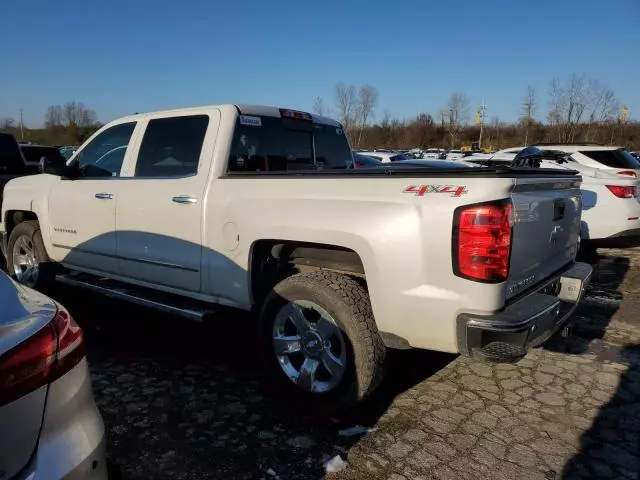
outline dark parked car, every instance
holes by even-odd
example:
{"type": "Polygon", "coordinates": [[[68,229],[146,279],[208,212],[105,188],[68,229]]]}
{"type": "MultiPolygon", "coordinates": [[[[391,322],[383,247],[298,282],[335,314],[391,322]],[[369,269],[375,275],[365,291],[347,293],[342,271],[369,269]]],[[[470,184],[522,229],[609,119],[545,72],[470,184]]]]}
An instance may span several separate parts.
{"type": "Polygon", "coordinates": [[[5,133],[0,133],[0,207],[2,204],[2,193],[7,182],[12,179],[23,176],[31,175],[39,173],[39,166],[40,160],[43,156],[63,158],[58,149],[54,147],[43,146],[22,142],[17,142],[11,134],[5,133]]]}
{"type": "Polygon", "coordinates": [[[360,168],[373,167],[381,165],[380,161],[369,156],[357,153],[353,153],[353,157],[354,161],[348,168],[360,168]]]}

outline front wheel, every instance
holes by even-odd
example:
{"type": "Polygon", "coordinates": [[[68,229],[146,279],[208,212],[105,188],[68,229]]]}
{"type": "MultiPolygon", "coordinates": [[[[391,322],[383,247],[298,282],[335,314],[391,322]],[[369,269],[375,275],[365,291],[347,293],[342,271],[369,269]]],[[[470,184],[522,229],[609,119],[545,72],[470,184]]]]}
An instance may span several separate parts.
{"type": "Polygon", "coordinates": [[[44,246],[38,221],[25,221],[17,225],[10,234],[7,249],[7,269],[13,278],[23,285],[40,290],[45,289],[53,284],[55,277],[54,268],[44,246]]]}
{"type": "Polygon", "coordinates": [[[298,404],[317,410],[336,411],[351,407],[372,393],[382,378],[386,350],[375,324],[366,289],[349,277],[331,272],[320,271],[312,273],[295,275],[287,278],[276,285],[265,301],[260,317],[260,340],[265,375],[270,388],[275,392],[299,400],[298,404]]]}

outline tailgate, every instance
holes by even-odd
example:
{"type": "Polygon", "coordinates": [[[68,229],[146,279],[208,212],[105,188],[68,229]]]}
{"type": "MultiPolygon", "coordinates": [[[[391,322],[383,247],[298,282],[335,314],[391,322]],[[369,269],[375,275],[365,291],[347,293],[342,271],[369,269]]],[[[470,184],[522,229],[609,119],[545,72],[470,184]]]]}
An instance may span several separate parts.
{"type": "Polygon", "coordinates": [[[577,176],[545,178],[518,178],[511,194],[515,213],[509,275],[507,286],[507,299],[515,296],[543,281],[575,259],[579,239],[582,202],[580,187],[581,179],[577,176]]]}

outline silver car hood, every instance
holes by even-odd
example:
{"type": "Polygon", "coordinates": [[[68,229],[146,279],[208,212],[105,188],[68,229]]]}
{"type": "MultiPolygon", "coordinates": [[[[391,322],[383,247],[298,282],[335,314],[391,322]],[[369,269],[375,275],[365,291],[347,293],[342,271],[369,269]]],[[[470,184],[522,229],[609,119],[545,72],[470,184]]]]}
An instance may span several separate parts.
{"type": "Polygon", "coordinates": [[[53,318],[57,309],[56,305],[53,300],[40,293],[16,283],[5,274],[0,271],[0,355],[25,340],[39,330],[53,318]]]}

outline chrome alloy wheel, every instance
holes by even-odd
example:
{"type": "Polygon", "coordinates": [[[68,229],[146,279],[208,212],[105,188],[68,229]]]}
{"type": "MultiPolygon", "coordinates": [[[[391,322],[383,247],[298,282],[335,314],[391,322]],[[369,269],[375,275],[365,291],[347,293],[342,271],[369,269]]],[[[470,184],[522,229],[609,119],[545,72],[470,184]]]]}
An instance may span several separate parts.
{"type": "Polygon", "coordinates": [[[280,310],[274,321],[272,341],[275,354],[280,366],[289,379],[302,389],[309,392],[318,393],[329,392],[339,384],[345,373],[347,357],[344,336],[333,317],[323,308],[313,302],[304,300],[297,300],[288,303],[280,310]]]}
{"type": "Polygon", "coordinates": [[[29,287],[33,287],[37,284],[39,273],[39,267],[33,242],[28,236],[22,234],[16,241],[12,250],[12,267],[13,273],[18,282],[29,287]]]}

